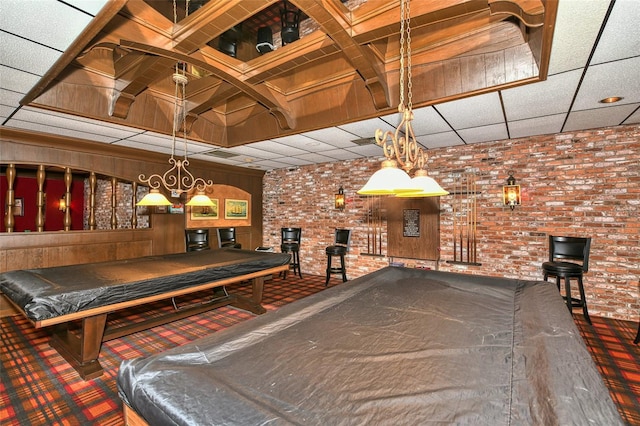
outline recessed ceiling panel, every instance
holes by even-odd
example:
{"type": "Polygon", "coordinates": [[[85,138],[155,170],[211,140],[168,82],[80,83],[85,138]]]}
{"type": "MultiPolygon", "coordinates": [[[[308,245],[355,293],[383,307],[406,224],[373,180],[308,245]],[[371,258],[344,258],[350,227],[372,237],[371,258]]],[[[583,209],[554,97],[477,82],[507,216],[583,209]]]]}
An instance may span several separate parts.
{"type": "Polygon", "coordinates": [[[573,110],[581,110],[605,107],[610,105],[599,103],[599,100],[609,97],[616,96],[625,97],[619,104],[633,103],[640,102],[640,56],[629,59],[606,63],[589,67],[586,73],[580,90],[577,95],[573,110]]]}
{"type": "Polygon", "coordinates": [[[551,76],[545,81],[535,83],[505,90],[502,93],[503,100],[508,121],[512,121],[547,115],[551,115],[567,111],[570,105],[575,92],[578,86],[582,72],[581,70],[578,70],[551,76]]]}
{"type": "Polygon", "coordinates": [[[549,68],[549,74],[552,75],[584,67],[587,63],[590,54],[607,11],[609,1],[563,0],[559,2],[552,45],[549,68]]]}
{"type": "Polygon", "coordinates": [[[637,0],[616,0],[615,5],[610,16],[607,26],[603,32],[591,62],[592,65],[607,62],[614,61],[620,58],[626,58],[636,56],[640,56],[640,2],[637,0]],[[620,28],[625,28],[625,31],[619,31],[620,28]]]}
{"type": "Polygon", "coordinates": [[[435,107],[453,128],[458,129],[477,127],[504,122],[504,118],[499,96],[497,92],[484,94],[436,105],[435,107]]]}

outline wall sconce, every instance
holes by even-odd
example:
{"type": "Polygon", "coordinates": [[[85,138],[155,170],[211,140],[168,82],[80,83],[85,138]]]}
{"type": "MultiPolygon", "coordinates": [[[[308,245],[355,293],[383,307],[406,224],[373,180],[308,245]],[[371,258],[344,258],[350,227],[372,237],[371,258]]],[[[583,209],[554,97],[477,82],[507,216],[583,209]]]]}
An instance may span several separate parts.
{"type": "Polygon", "coordinates": [[[341,186],[339,189],[337,194],[335,194],[335,209],[342,210],[344,210],[345,206],[345,199],[343,187],[341,186]]]}
{"type": "Polygon", "coordinates": [[[514,210],[515,206],[521,204],[521,196],[520,185],[516,185],[516,181],[513,176],[513,171],[509,171],[509,176],[506,183],[503,187],[503,201],[505,206],[509,206],[511,210],[514,210]]]}
{"type": "Polygon", "coordinates": [[[65,198],[64,197],[60,199],[59,204],[59,210],[63,212],[66,212],[67,206],[65,198]]]}

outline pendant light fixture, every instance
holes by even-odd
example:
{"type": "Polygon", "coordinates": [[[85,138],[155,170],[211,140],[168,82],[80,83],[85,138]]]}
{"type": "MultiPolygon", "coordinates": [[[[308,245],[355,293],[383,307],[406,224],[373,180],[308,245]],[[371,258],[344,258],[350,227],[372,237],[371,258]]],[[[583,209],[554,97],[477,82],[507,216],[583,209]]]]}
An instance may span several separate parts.
{"type": "MultiPolygon", "coordinates": [[[[205,181],[202,177],[197,178],[188,170],[189,162],[187,154],[186,99],[186,86],[189,81],[187,74],[187,64],[183,62],[176,63],[172,79],[175,85],[174,98],[174,108],[172,138],[172,148],[171,155],[168,161],[171,167],[163,174],[153,174],[146,178],[144,174],[140,174],[138,178],[140,182],[150,187],[150,192],[136,204],[140,206],[167,206],[172,204],[160,191],[161,186],[173,194],[180,196],[195,189],[196,193],[185,205],[190,206],[214,206],[213,202],[204,192],[214,184],[212,180],[205,181]],[[182,158],[175,157],[177,134],[180,130],[182,136],[184,149],[182,158]]],[[[174,24],[177,24],[177,13],[176,0],[173,2],[174,18],[174,24]]],[[[188,16],[189,0],[185,0],[185,17],[188,16]]]]}
{"type": "Polygon", "coordinates": [[[411,42],[410,25],[410,0],[401,0],[400,39],[400,102],[398,106],[398,110],[402,117],[401,122],[394,132],[377,129],[375,135],[376,144],[382,147],[386,159],[380,168],[357,193],[363,195],[395,195],[401,197],[422,197],[448,195],[448,191],[444,190],[433,178],[429,177],[426,168],[427,156],[416,140],[411,123],[414,117],[412,106],[411,42]],[[405,106],[405,50],[407,61],[406,67],[407,83],[407,102],[405,106]],[[417,168],[415,176],[412,180],[408,173],[417,168]]]}

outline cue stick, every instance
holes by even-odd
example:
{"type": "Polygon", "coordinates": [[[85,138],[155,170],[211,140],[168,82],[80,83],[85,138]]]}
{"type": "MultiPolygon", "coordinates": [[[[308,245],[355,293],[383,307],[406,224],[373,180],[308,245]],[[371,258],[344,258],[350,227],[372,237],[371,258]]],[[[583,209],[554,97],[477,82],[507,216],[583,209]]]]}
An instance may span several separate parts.
{"type": "Polygon", "coordinates": [[[460,259],[461,263],[463,260],[463,236],[462,215],[463,210],[462,199],[462,173],[460,176],[459,185],[460,199],[459,197],[460,207],[460,224],[459,228],[460,246],[460,259]]]}
{"type": "Polygon", "coordinates": [[[369,199],[369,207],[367,211],[367,253],[371,253],[370,248],[371,227],[371,203],[369,199]]]}
{"type": "MultiPolygon", "coordinates": [[[[457,254],[456,227],[456,215],[457,195],[458,194],[454,195],[453,203],[453,246],[454,262],[457,261],[457,254]]],[[[454,184],[454,194],[457,192],[456,189],[457,185],[454,184]]]]}
{"type": "Polygon", "coordinates": [[[465,180],[466,188],[466,208],[466,235],[467,257],[467,262],[471,261],[470,260],[470,221],[471,219],[469,198],[470,194],[470,176],[468,172],[465,180]]]}

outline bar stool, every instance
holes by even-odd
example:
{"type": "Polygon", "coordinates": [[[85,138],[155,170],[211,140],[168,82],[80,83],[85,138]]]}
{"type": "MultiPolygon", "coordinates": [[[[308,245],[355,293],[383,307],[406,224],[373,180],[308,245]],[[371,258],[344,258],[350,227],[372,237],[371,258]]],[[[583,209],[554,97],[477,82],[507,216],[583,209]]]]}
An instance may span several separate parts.
{"type": "Polygon", "coordinates": [[[349,249],[350,244],[351,230],[347,229],[341,229],[335,228],[334,245],[326,247],[327,263],[325,287],[328,286],[331,274],[341,274],[343,282],[347,281],[346,271],[345,256],[349,249]],[[340,267],[332,267],[332,258],[337,255],[340,259],[340,267]]]}
{"type": "Polygon", "coordinates": [[[556,285],[560,291],[560,281],[564,278],[565,286],[565,295],[563,296],[570,312],[576,307],[582,307],[584,315],[588,323],[592,324],[588,313],[587,304],[583,284],[583,274],[588,272],[588,267],[591,238],[586,238],[555,236],[549,235],[549,261],[543,263],[542,266],[545,282],[549,276],[556,277],[556,285]],[[572,278],[577,280],[580,298],[572,298],[570,281],[572,278]],[[569,262],[563,259],[579,261],[581,263],[569,262]]]}
{"type": "Polygon", "coordinates": [[[236,241],[236,235],[235,228],[217,228],[218,244],[220,248],[226,247],[235,248],[241,249],[242,248],[241,244],[236,241]]]}
{"type": "MultiPolygon", "coordinates": [[[[290,227],[286,228],[281,228],[281,252],[291,254],[291,260],[290,266],[293,270],[294,275],[298,274],[301,279],[302,277],[300,266],[300,261],[299,254],[301,242],[301,228],[293,228],[290,227]]],[[[287,274],[285,270],[284,277],[285,279],[287,274]]]]}
{"type": "Polygon", "coordinates": [[[210,249],[209,240],[209,229],[185,229],[185,238],[186,250],[187,252],[205,250],[210,249]]]}

